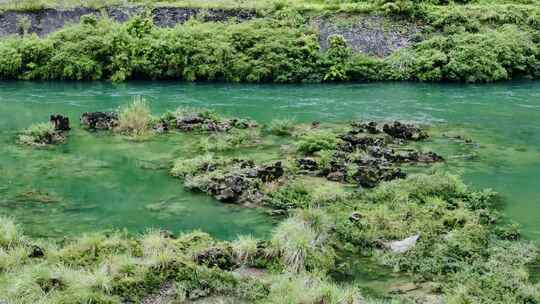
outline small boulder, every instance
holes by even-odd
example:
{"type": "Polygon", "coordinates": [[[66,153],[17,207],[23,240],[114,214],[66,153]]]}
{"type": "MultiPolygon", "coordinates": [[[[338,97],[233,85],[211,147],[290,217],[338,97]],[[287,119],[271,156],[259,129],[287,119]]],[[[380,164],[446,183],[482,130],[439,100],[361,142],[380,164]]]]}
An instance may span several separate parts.
{"type": "Polygon", "coordinates": [[[233,251],[231,247],[211,247],[195,255],[194,260],[197,264],[201,265],[205,265],[209,267],[217,267],[224,270],[231,270],[236,267],[233,251]]]}
{"type": "Polygon", "coordinates": [[[31,250],[30,255],[29,253],[29,258],[41,258],[45,256],[45,252],[44,251],[41,247],[34,245],[31,250]]]}
{"type": "Polygon", "coordinates": [[[262,166],[257,169],[257,174],[258,178],[262,180],[264,182],[269,182],[274,181],[282,177],[284,173],[284,170],[281,162],[277,162],[272,165],[262,166]]]}
{"type": "Polygon", "coordinates": [[[354,212],[350,215],[349,220],[352,222],[359,222],[357,221],[361,220],[362,216],[360,213],[355,211],[356,212],[354,212]]]}
{"type": "Polygon", "coordinates": [[[70,123],[69,118],[58,114],[54,115],[51,115],[50,117],[50,121],[54,126],[56,131],[61,131],[61,132],[70,130],[70,123]]]}
{"type": "Polygon", "coordinates": [[[312,158],[303,158],[297,160],[297,164],[300,170],[313,171],[319,170],[318,169],[318,165],[316,161],[312,158]]]}

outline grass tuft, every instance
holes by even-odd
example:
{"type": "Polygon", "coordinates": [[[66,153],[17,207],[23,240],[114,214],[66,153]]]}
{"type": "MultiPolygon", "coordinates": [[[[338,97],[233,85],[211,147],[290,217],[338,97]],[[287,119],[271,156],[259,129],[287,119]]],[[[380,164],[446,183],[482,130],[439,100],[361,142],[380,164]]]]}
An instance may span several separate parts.
{"type": "Polygon", "coordinates": [[[134,138],[141,138],[147,136],[151,129],[151,122],[152,120],[150,107],[142,97],[138,96],[133,99],[132,103],[119,109],[118,124],[116,131],[134,138]]]}

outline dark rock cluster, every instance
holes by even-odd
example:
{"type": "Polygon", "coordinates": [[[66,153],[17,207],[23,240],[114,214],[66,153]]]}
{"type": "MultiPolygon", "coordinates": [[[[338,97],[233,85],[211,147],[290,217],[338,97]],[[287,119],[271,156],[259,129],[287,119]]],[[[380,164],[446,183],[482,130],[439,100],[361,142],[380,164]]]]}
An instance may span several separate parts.
{"type": "Polygon", "coordinates": [[[311,172],[325,177],[330,180],[340,182],[354,182],[363,187],[370,188],[374,187],[381,182],[406,177],[405,173],[397,166],[404,163],[432,163],[444,160],[441,156],[433,152],[422,152],[411,149],[394,149],[391,145],[401,145],[407,140],[423,140],[428,138],[428,134],[417,126],[396,121],[390,124],[385,124],[381,127],[375,122],[355,122],[351,124],[351,131],[338,136],[341,142],[333,153],[328,163],[323,168],[314,158],[302,158],[297,160],[297,167],[305,172],[311,172]]]}
{"type": "Polygon", "coordinates": [[[90,130],[110,130],[118,125],[118,113],[114,112],[86,112],[82,114],[80,121],[81,124],[90,130]]]}
{"type": "Polygon", "coordinates": [[[232,248],[229,246],[224,247],[211,247],[203,251],[198,253],[194,256],[194,260],[197,264],[202,265],[209,267],[217,267],[221,269],[228,270],[232,270],[236,265],[232,248]]]}
{"type": "Polygon", "coordinates": [[[50,117],[50,121],[54,126],[56,131],[61,131],[61,132],[70,130],[70,123],[69,118],[58,114],[54,115],[51,115],[50,117]]]}
{"type": "Polygon", "coordinates": [[[197,130],[201,131],[218,132],[225,132],[230,130],[234,128],[239,129],[244,129],[256,127],[258,125],[254,122],[249,120],[237,119],[216,119],[208,118],[196,113],[188,116],[179,117],[174,120],[174,125],[176,129],[183,131],[192,131],[197,130]]]}
{"type": "MultiPolygon", "coordinates": [[[[251,161],[239,160],[233,160],[233,164],[221,169],[225,172],[221,174],[210,174],[208,179],[204,179],[204,182],[200,183],[191,184],[191,188],[196,188],[213,196],[217,199],[223,202],[234,203],[257,203],[263,201],[264,195],[260,188],[261,183],[265,183],[275,181],[282,177],[285,172],[280,161],[273,164],[257,166],[251,161]]],[[[206,166],[205,173],[220,172],[216,166],[206,166]]]]}

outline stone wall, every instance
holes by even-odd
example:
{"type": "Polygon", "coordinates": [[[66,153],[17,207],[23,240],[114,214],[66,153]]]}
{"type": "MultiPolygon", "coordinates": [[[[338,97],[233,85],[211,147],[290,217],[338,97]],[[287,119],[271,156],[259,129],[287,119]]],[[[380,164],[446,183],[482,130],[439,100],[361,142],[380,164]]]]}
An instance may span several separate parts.
{"type": "MultiPolygon", "coordinates": [[[[0,13],[0,37],[9,35],[18,34],[22,31],[22,24],[26,19],[29,23],[28,33],[35,33],[40,36],[44,36],[57,30],[70,23],[78,23],[82,16],[91,14],[98,16],[106,13],[110,18],[119,22],[125,22],[132,16],[144,11],[139,7],[121,7],[123,8],[112,7],[101,10],[83,7],[63,10],[51,9],[47,9],[35,12],[24,12],[8,11],[0,13]]],[[[239,21],[244,21],[254,17],[256,12],[248,10],[235,10],[213,9],[204,10],[200,9],[184,8],[162,7],[152,10],[155,24],[159,26],[166,26],[170,27],[186,21],[190,18],[199,15],[203,20],[210,21],[224,21],[234,17],[239,21]]]]}
{"type": "MultiPolygon", "coordinates": [[[[319,33],[319,40],[322,50],[328,49],[328,37],[337,34],[342,35],[354,51],[382,57],[387,56],[395,50],[405,47],[411,44],[420,31],[417,25],[402,21],[392,20],[386,17],[370,15],[358,15],[348,16],[338,15],[326,18],[318,17],[311,21],[319,33]]],[[[79,22],[81,16],[92,14],[98,16],[105,14],[119,22],[126,22],[131,16],[144,12],[142,7],[111,7],[100,10],[80,7],[66,10],[50,9],[34,12],[18,12],[12,11],[0,12],[0,37],[21,33],[25,22],[29,33],[35,33],[40,36],[44,36],[57,30],[66,25],[79,22]]],[[[155,25],[166,27],[171,27],[184,22],[195,16],[207,21],[225,21],[233,18],[240,22],[248,20],[256,17],[256,12],[251,10],[219,9],[205,9],[166,7],[160,7],[152,10],[155,25]]]]}
{"type": "Polygon", "coordinates": [[[342,35],[345,39],[350,47],[356,52],[362,52],[366,54],[382,57],[387,56],[396,50],[410,45],[419,37],[420,31],[419,27],[415,24],[380,16],[368,15],[362,16],[354,16],[350,17],[344,16],[337,16],[330,18],[317,18],[314,23],[319,32],[319,40],[322,50],[328,49],[328,38],[333,35],[342,35]]]}

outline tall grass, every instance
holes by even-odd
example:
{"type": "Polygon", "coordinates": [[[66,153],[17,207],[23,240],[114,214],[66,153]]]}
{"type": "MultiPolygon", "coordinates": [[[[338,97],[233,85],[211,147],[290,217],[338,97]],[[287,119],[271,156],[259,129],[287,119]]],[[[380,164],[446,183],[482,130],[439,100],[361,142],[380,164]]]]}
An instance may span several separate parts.
{"type": "Polygon", "coordinates": [[[249,235],[247,236],[239,236],[237,240],[232,243],[233,251],[237,259],[241,265],[248,265],[254,261],[255,256],[257,252],[257,246],[258,240],[249,235]]]}
{"type": "Polygon", "coordinates": [[[298,273],[309,269],[312,270],[324,271],[324,269],[329,269],[334,262],[334,253],[326,244],[330,227],[327,216],[323,214],[323,210],[311,209],[299,211],[296,215],[287,219],[281,223],[274,231],[272,239],[272,244],[282,258],[282,262],[288,270],[294,273],[298,273]]]}
{"type": "Polygon", "coordinates": [[[272,120],[268,126],[268,129],[272,134],[280,136],[292,135],[294,131],[295,127],[295,123],[293,119],[288,118],[286,119],[280,119],[272,120]]]}
{"type": "Polygon", "coordinates": [[[118,125],[116,129],[119,132],[127,135],[133,137],[141,137],[147,135],[151,128],[151,111],[149,106],[145,100],[139,96],[134,98],[132,103],[120,109],[118,118],[118,125]]]}
{"type": "Polygon", "coordinates": [[[61,140],[56,137],[55,126],[49,122],[43,123],[36,123],[31,125],[26,129],[22,131],[18,138],[19,142],[23,144],[36,146],[40,146],[52,143],[54,143],[55,139],[61,140]]]}
{"type": "Polygon", "coordinates": [[[22,231],[21,231],[19,226],[17,226],[11,218],[0,216],[0,248],[10,248],[14,246],[19,245],[23,239],[22,231]]]}

